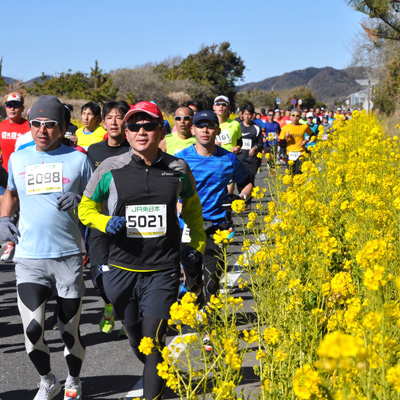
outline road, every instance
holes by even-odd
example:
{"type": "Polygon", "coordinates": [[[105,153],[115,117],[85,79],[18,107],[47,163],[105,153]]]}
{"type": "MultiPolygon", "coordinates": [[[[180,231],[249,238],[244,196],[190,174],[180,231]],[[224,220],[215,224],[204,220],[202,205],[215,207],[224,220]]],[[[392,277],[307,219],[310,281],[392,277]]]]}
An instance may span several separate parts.
{"type": "MultiPolygon", "coordinates": [[[[93,287],[90,277],[90,271],[85,268],[84,273],[87,287],[83,302],[83,310],[81,320],[81,333],[86,346],[86,356],[81,375],[83,386],[84,400],[121,399],[130,390],[142,372],[142,364],[136,359],[126,339],[119,339],[118,334],[121,323],[117,321],[113,332],[108,335],[100,332],[98,324],[103,314],[103,303],[93,287]]],[[[30,400],[34,398],[39,380],[38,376],[25,351],[21,320],[17,309],[14,264],[0,263],[0,400],[30,400]]],[[[52,329],[52,318],[55,307],[55,300],[48,302],[45,324],[46,328],[45,337],[51,351],[52,371],[63,383],[67,375],[67,369],[63,354],[63,344],[59,336],[59,331],[52,329]]],[[[242,383],[247,392],[256,390],[258,378],[253,374],[251,359],[244,364],[244,375],[242,383]]],[[[232,253],[229,263],[233,265],[240,254],[242,238],[239,231],[231,248],[232,253]]],[[[245,301],[245,312],[251,312],[251,297],[249,293],[241,292],[234,286],[233,295],[243,297],[245,301]]],[[[265,187],[264,179],[269,174],[265,171],[256,177],[256,186],[265,187]]],[[[167,388],[164,399],[176,399],[176,395],[167,388]]],[[[173,339],[174,333],[170,330],[167,343],[173,339]]],[[[60,393],[55,399],[63,399],[60,393]]]]}

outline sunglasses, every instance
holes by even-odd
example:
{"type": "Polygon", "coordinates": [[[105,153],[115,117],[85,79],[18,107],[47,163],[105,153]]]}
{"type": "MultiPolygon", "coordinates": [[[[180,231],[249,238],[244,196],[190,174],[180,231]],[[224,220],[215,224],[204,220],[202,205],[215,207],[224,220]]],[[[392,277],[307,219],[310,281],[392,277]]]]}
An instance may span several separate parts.
{"type": "Polygon", "coordinates": [[[209,128],[210,129],[214,129],[218,127],[218,125],[214,123],[197,123],[193,125],[196,126],[194,127],[201,129],[205,127],[209,128]]]}
{"type": "Polygon", "coordinates": [[[300,118],[301,116],[302,115],[295,114],[291,114],[292,117],[300,118]]]}
{"type": "Polygon", "coordinates": [[[6,107],[9,108],[20,108],[24,105],[20,102],[10,101],[12,102],[6,102],[6,107]]]}
{"type": "Polygon", "coordinates": [[[131,123],[127,123],[126,126],[129,131],[134,132],[140,132],[138,131],[142,128],[147,132],[156,130],[157,127],[161,127],[161,125],[157,123],[147,123],[141,124],[131,123]]]}
{"type": "Polygon", "coordinates": [[[229,104],[225,102],[216,102],[215,105],[218,106],[223,106],[227,107],[229,104]]]}
{"type": "Polygon", "coordinates": [[[174,120],[177,121],[188,121],[192,120],[192,116],[191,116],[185,115],[187,116],[174,116],[174,120]]]}
{"type": "Polygon", "coordinates": [[[269,114],[267,115],[273,117],[275,114],[269,114]]]}
{"type": "Polygon", "coordinates": [[[50,120],[45,121],[37,120],[31,120],[30,122],[31,126],[35,127],[36,128],[40,128],[43,124],[45,128],[53,128],[57,126],[58,125],[58,121],[50,120]]]}

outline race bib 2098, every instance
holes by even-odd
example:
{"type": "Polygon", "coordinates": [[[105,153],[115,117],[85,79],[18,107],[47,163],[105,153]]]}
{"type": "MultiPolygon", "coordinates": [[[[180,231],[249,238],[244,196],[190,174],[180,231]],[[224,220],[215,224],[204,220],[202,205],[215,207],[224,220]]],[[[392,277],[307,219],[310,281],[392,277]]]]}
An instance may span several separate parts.
{"type": "Polygon", "coordinates": [[[27,195],[32,195],[48,193],[61,192],[63,191],[63,186],[62,163],[49,163],[47,164],[42,164],[32,165],[26,166],[25,176],[26,190],[27,195]]]}

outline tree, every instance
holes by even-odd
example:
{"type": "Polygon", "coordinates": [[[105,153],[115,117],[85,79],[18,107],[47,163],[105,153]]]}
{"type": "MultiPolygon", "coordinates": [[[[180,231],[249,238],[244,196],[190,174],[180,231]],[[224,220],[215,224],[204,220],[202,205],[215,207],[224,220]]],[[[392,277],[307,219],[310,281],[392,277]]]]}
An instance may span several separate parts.
{"type": "MultiPolygon", "coordinates": [[[[208,106],[212,105],[212,97],[221,94],[228,96],[232,102],[234,101],[235,87],[236,82],[242,78],[245,67],[243,60],[236,53],[231,50],[229,41],[218,44],[214,44],[210,46],[202,46],[199,52],[190,55],[177,65],[170,68],[162,63],[156,67],[156,70],[161,71],[164,78],[168,80],[190,80],[203,87],[203,93],[207,87],[212,94],[207,99],[208,106]]],[[[194,97],[196,95],[193,91],[190,95],[194,97]]]]}
{"type": "Polygon", "coordinates": [[[301,99],[302,101],[301,108],[308,108],[312,107],[316,104],[316,100],[315,96],[310,89],[302,86],[300,87],[296,87],[283,92],[284,98],[284,105],[287,106],[291,106],[291,101],[292,99],[296,99],[297,101],[301,99]]]}
{"type": "Polygon", "coordinates": [[[352,6],[356,10],[375,20],[373,28],[363,25],[364,31],[368,34],[372,41],[377,42],[381,39],[400,40],[400,1],[396,0],[347,0],[348,5],[352,6]]]}
{"type": "Polygon", "coordinates": [[[114,100],[117,98],[118,90],[117,88],[113,86],[112,80],[110,74],[105,74],[102,69],[99,68],[97,59],[95,60],[95,64],[94,68],[91,68],[89,79],[90,84],[92,88],[89,95],[89,99],[97,103],[103,103],[109,100],[114,100]]]}
{"type": "Polygon", "coordinates": [[[2,69],[3,57],[1,57],[0,62],[0,93],[2,93],[6,91],[6,83],[2,76],[2,69]]]}

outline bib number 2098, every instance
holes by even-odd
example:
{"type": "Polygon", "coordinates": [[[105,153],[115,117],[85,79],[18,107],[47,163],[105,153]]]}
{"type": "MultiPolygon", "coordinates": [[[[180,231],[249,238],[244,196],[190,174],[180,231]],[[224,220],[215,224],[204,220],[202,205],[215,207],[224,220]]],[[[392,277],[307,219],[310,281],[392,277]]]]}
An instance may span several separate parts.
{"type": "Polygon", "coordinates": [[[26,166],[26,176],[25,180],[26,184],[26,192],[28,195],[32,195],[48,193],[63,192],[63,178],[62,163],[50,163],[48,164],[42,164],[26,166]]]}

